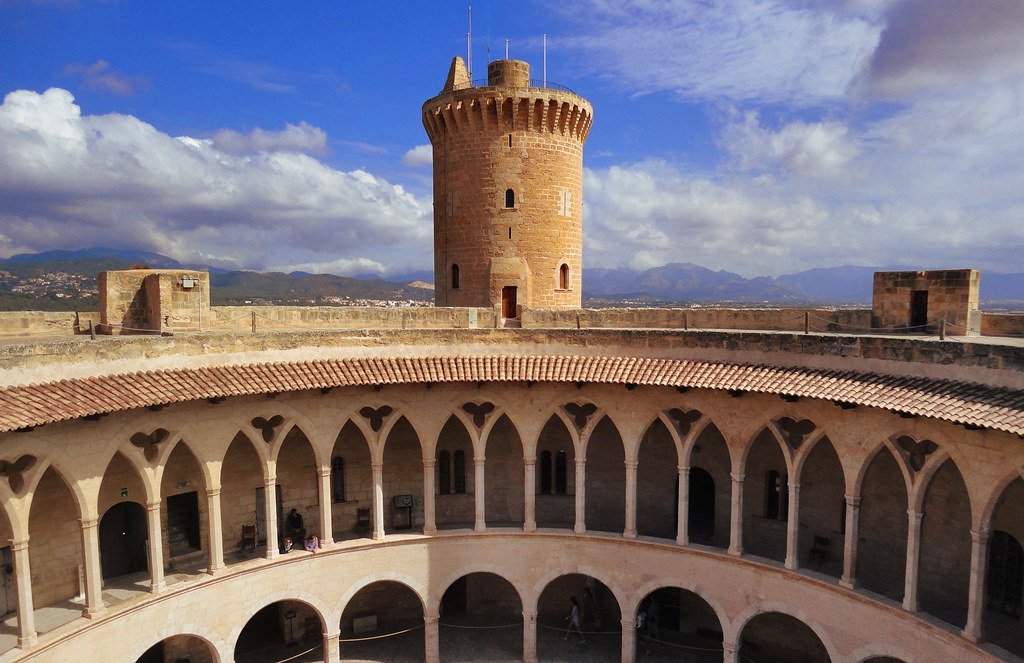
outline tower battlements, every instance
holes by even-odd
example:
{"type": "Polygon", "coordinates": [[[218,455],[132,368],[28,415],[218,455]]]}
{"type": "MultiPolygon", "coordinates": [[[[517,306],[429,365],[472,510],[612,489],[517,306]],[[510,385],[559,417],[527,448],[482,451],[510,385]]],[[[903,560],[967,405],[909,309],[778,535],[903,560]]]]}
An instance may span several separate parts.
{"type": "Polygon", "coordinates": [[[592,124],[593,111],[588,101],[566,89],[531,82],[529,63],[515,60],[501,60],[489,63],[487,85],[474,85],[461,58],[454,58],[441,93],[423,104],[422,122],[433,147],[435,267],[435,303],[439,306],[499,307],[502,319],[517,319],[522,308],[577,308],[581,307],[582,227],[582,149],[592,124]]]}

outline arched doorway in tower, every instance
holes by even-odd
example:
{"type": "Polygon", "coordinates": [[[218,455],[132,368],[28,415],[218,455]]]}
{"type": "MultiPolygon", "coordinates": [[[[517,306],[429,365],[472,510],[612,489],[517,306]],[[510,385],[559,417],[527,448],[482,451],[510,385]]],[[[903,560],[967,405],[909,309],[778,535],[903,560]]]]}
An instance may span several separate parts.
{"type": "Polygon", "coordinates": [[[324,660],[322,652],[324,627],[322,617],[314,607],[300,600],[282,600],[263,607],[250,618],[240,632],[234,648],[234,660],[256,663],[269,663],[286,660],[294,660],[297,653],[320,647],[319,657],[297,659],[303,661],[324,660]]]}
{"type": "Polygon", "coordinates": [[[714,610],[704,599],[694,592],[675,587],[662,587],[648,594],[638,605],[634,621],[638,625],[636,648],[638,661],[677,661],[684,660],[690,663],[719,663],[722,659],[722,627],[714,610]],[[642,623],[637,619],[642,613],[643,617],[642,623]]]}
{"type": "MultiPolygon", "coordinates": [[[[36,609],[69,601],[79,594],[79,566],[84,564],[81,528],[78,521],[82,516],[70,489],[60,474],[51,467],[45,470],[33,494],[29,518],[29,552],[32,581],[33,604],[36,609]]],[[[78,616],[77,612],[68,610],[68,621],[78,616]]],[[[48,631],[37,624],[37,629],[48,631]]]]}
{"type": "Polygon", "coordinates": [[[517,591],[509,581],[493,573],[479,572],[463,576],[455,581],[446,589],[440,604],[439,624],[440,656],[442,661],[521,661],[523,657],[523,645],[522,604],[517,591]]]}
{"type": "Polygon", "coordinates": [[[740,659],[746,661],[798,661],[802,663],[829,663],[831,659],[817,634],[803,622],[796,618],[786,614],[777,612],[770,612],[757,615],[745,624],[740,635],[740,659]]]}
{"type": "Polygon", "coordinates": [[[1024,597],[1024,496],[1024,480],[1017,478],[1003,491],[992,515],[989,541],[982,627],[984,638],[1020,656],[1024,656],[1024,631],[1021,626],[1022,604],[1024,597]]]}
{"type": "Polygon", "coordinates": [[[575,521],[575,452],[572,438],[562,419],[553,414],[545,424],[539,436],[536,453],[536,485],[535,516],[538,527],[545,528],[573,528],[575,521]]]}
{"type": "Polygon", "coordinates": [[[522,527],[524,522],[524,480],[523,448],[518,432],[508,416],[502,415],[491,429],[485,442],[486,446],[484,456],[486,460],[485,471],[485,518],[488,527],[522,527]]]}
{"type": "Polygon", "coordinates": [[[675,445],[669,432],[660,419],[656,419],[648,428],[642,437],[638,454],[636,507],[637,513],[637,532],[641,535],[675,540],[678,520],[678,461],[675,445]]]}
{"type": "Polygon", "coordinates": [[[747,553],[779,561],[785,560],[788,511],[788,478],[786,461],[777,438],[766,428],[755,439],[748,453],[745,466],[743,529],[743,547],[747,553]]]}
{"type": "Polygon", "coordinates": [[[952,460],[947,460],[931,479],[926,490],[922,512],[926,515],[922,518],[918,590],[921,610],[962,628],[966,622],[971,552],[970,528],[971,524],[970,499],[960,472],[952,460]]]}
{"type": "Polygon", "coordinates": [[[336,439],[331,455],[331,503],[334,540],[369,538],[372,534],[372,520],[373,498],[371,457],[367,441],[359,427],[350,420],[343,426],[336,439]]]}
{"type": "Polygon", "coordinates": [[[567,574],[550,581],[540,595],[537,606],[537,658],[542,661],[575,660],[585,661],[616,662],[621,660],[621,612],[616,598],[607,586],[595,578],[581,574],[567,574]],[[583,644],[577,632],[567,633],[573,598],[577,604],[581,620],[583,644]]]}
{"type": "Polygon", "coordinates": [[[299,427],[295,426],[286,435],[277,456],[276,477],[281,496],[280,509],[278,516],[280,525],[279,536],[282,540],[286,537],[292,539],[294,549],[302,550],[302,541],[305,536],[321,537],[320,522],[319,477],[316,459],[309,439],[299,427]]]}
{"type": "Polygon", "coordinates": [[[798,556],[800,565],[839,578],[843,572],[846,517],[845,480],[842,467],[837,454],[830,440],[825,436],[817,441],[805,460],[799,477],[800,491],[798,542],[798,556]]]}
{"type": "Polygon", "coordinates": [[[136,660],[136,663],[161,663],[185,661],[189,663],[216,663],[216,654],[214,648],[206,639],[192,635],[182,634],[169,637],[155,644],[136,660]]]}
{"type": "Polygon", "coordinates": [[[384,520],[385,532],[407,531],[411,528],[422,528],[423,520],[423,492],[422,449],[418,435],[408,420],[403,416],[393,426],[387,437],[383,454],[384,520]],[[411,497],[412,510],[400,505],[407,503],[411,497]]]}
{"type": "Polygon", "coordinates": [[[263,464],[247,435],[240,432],[235,435],[226,452],[222,463],[221,477],[222,533],[225,565],[238,563],[265,553],[267,541],[265,513],[263,509],[265,496],[263,464]]]}
{"type": "Polygon", "coordinates": [[[713,424],[708,424],[699,434],[691,449],[689,461],[690,467],[688,505],[689,540],[694,543],[724,548],[728,547],[730,535],[729,527],[731,508],[731,460],[728,447],[719,429],[713,424]]]}
{"type": "Polygon", "coordinates": [[[418,595],[410,588],[402,583],[391,581],[379,581],[362,588],[349,600],[343,611],[340,623],[340,649],[342,661],[366,661],[404,663],[421,662],[425,657],[423,605],[418,595]]]}
{"type": "Polygon", "coordinates": [[[99,525],[99,535],[102,576],[105,581],[119,577],[148,571],[146,516],[145,508],[136,502],[126,501],[112,505],[101,517],[99,525]]]}
{"type": "MultiPolygon", "coordinates": [[[[162,499],[162,542],[167,569],[175,574],[196,574],[209,568],[209,538],[210,528],[205,478],[200,464],[186,443],[178,442],[172,450],[165,465],[160,488],[162,499]]],[[[168,583],[172,582],[172,576],[168,575],[168,583]]]]}
{"type": "Polygon", "coordinates": [[[862,480],[858,532],[857,565],[856,574],[858,585],[900,602],[904,597],[908,521],[908,500],[905,480],[897,459],[888,448],[883,447],[872,458],[862,480]]]}
{"type": "Polygon", "coordinates": [[[625,458],[622,440],[618,431],[611,419],[605,415],[595,427],[587,444],[585,473],[586,491],[585,522],[587,530],[623,533],[625,526],[625,458]]]}
{"type": "Polygon", "coordinates": [[[475,521],[475,491],[474,452],[470,434],[460,419],[452,414],[447,420],[439,435],[435,451],[436,456],[435,473],[435,521],[438,529],[473,528],[475,521]]]}

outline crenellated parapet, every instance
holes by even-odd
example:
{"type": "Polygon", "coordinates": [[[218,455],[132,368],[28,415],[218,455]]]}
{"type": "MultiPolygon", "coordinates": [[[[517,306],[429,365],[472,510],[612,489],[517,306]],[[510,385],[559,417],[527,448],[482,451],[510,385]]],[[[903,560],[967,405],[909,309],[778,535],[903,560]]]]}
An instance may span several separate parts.
{"type": "Polygon", "coordinates": [[[592,124],[592,108],[587,101],[570,92],[543,87],[509,88],[489,86],[480,88],[467,88],[444,93],[426,102],[423,107],[423,124],[430,140],[434,142],[456,133],[486,132],[499,134],[515,131],[533,132],[571,138],[584,143],[592,124]]]}

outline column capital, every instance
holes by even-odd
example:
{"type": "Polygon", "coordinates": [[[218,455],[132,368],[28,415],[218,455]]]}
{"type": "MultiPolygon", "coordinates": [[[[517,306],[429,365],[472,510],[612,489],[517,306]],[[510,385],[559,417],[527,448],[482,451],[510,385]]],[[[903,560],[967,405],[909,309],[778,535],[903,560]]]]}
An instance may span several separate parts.
{"type": "Polygon", "coordinates": [[[745,479],[745,473],[730,473],[730,476],[733,483],[743,483],[745,479]]]}
{"type": "Polygon", "coordinates": [[[624,629],[631,629],[635,628],[635,621],[631,619],[627,619],[623,618],[625,619],[621,619],[621,624],[624,629]]]}
{"type": "Polygon", "coordinates": [[[484,465],[486,461],[486,457],[480,456],[482,457],[474,457],[474,467],[479,467],[484,465]]]}
{"type": "Polygon", "coordinates": [[[439,616],[433,615],[425,615],[424,620],[425,624],[430,625],[437,625],[439,621],[439,616]]]}
{"type": "Polygon", "coordinates": [[[624,463],[626,470],[636,470],[638,466],[638,461],[634,460],[625,460],[624,463]]]}
{"type": "Polygon", "coordinates": [[[800,492],[801,484],[797,482],[790,482],[788,485],[789,492],[797,494],[800,492]]]}
{"type": "Polygon", "coordinates": [[[79,524],[82,529],[97,528],[99,520],[98,518],[87,518],[85,519],[78,519],[79,524]]]}
{"type": "Polygon", "coordinates": [[[19,540],[10,540],[10,546],[13,552],[20,552],[29,549],[29,538],[27,537],[19,540]]]}
{"type": "Polygon", "coordinates": [[[537,618],[537,613],[528,613],[524,612],[522,616],[523,616],[524,622],[535,622],[537,618]]]}
{"type": "Polygon", "coordinates": [[[525,466],[535,466],[537,461],[536,456],[523,456],[523,462],[525,466]]]}
{"type": "Polygon", "coordinates": [[[920,524],[925,513],[921,512],[910,509],[907,512],[909,518],[912,523],[920,524]]]}
{"type": "Polygon", "coordinates": [[[221,493],[220,487],[216,487],[218,488],[207,489],[206,492],[207,497],[210,498],[219,497],[221,493]]]}
{"type": "Polygon", "coordinates": [[[979,530],[971,529],[971,538],[973,543],[983,545],[987,543],[991,533],[991,526],[985,526],[979,530]]]}
{"type": "Polygon", "coordinates": [[[371,462],[371,469],[377,471],[378,471],[382,470],[383,464],[382,462],[371,462]]]}
{"type": "Polygon", "coordinates": [[[328,478],[332,475],[332,470],[330,466],[322,466],[318,468],[318,471],[320,478],[328,478]]]}
{"type": "Polygon", "coordinates": [[[162,503],[160,500],[152,501],[145,501],[145,509],[148,511],[159,511],[161,507],[162,503]]]}
{"type": "Polygon", "coordinates": [[[853,508],[858,508],[861,504],[862,499],[860,496],[847,495],[843,496],[848,507],[853,508]]]}
{"type": "Polygon", "coordinates": [[[424,458],[420,460],[422,460],[422,464],[424,468],[432,468],[436,466],[436,458],[424,458]]]}
{"type": "Polygon", "coordinates": [[[574,461],[575,466],[580,468],[584,467],[586,463],[586,459],[584,458],[575,458],[574,461]]]}
{"type": "Polygon", "coordinates": [[[737,643],[727,642],[723,641],[722,645],[725,653],[734,654],[738,653],[739,649],[739,645],[737,643]]]}
{"type": "Polygon", "coordinates": [[[276,475],[271,475],[273,476],[264,477],[264,486],[268,487],[276,485],[276,475]]]}
{"type": "Polygon", "coordinates": [[[679,475],[684,476],[689,476],[691,469],[690,465],[677,465],[677,471],[679,475]]]}

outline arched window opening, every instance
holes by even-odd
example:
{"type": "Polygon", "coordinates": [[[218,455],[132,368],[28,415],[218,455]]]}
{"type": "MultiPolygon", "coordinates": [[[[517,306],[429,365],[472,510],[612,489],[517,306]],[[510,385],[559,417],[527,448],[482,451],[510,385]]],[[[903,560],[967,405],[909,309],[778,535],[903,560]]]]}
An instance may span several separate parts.
{"type": "Polygon", "coordinates": [[[1024,550],[1017,539],[1006,531],[994,530],[991,537],[989,551],[987,606],[991,610],[1017,619],[1021,618],[1022,598],[1022,590],[1024,590],[1024,550]]]}
{"type": "Polygon", "coordinates": [[[515,194],[514,190],[510,188],[506,190],[505,195],[505,207],[510,209],[515,207],[515,194]]]}
{"type": "Polygon", "coordinates": [[[541,453],[540,464],[540,493],[544,495],[552,494],[552,456],[550,451],[545,450],[541,453]]]}
{"type": "Polygon", "coordinates": [[[559,289],[564,290],[569,290],[569,268],[567,264],[563,263],[559,269],[559,289]]]}
{"type": "Polygon", "coordinates": [[[555,494],[566,494],[567,472],[567,456],[565,451],[559,451],[556,456],[555,481],[555,494]]]}
{"type": "Polygon", "coordinates": [[[450,454],[448,451],[440,451],[437,456],[438,478],[438,490],[439,494],[449,494],[451,491],[451,477],[450,454]]]}
{"type": "Polygon", "coordinates": [[[458,264],[452,264],[451,269],[451,281],[450,281],[452,289],[460,289],[460,269],[458,264]]]}
{"type": "Polygon", "coordinates": [[[770,470],[766,477],[765,518],[785,521],[788,517],[788,488],[786,484],[786,474],[775,470],[770,470]]]}
{"type": "Polygon", "coordinates": [[[465,453],[462,449],[455,451],[454,458],[454,492],[457,494],[466,494],[466,464],[465,453]]]}
{"type": "Polygon", "coordinates": [[[340,456],[333,456],[331,464],[331,481],[332,501],[337,503],[346,501],[345,490],[345,474],[344,476],[345,464],[344,459],[340,456]]]}

